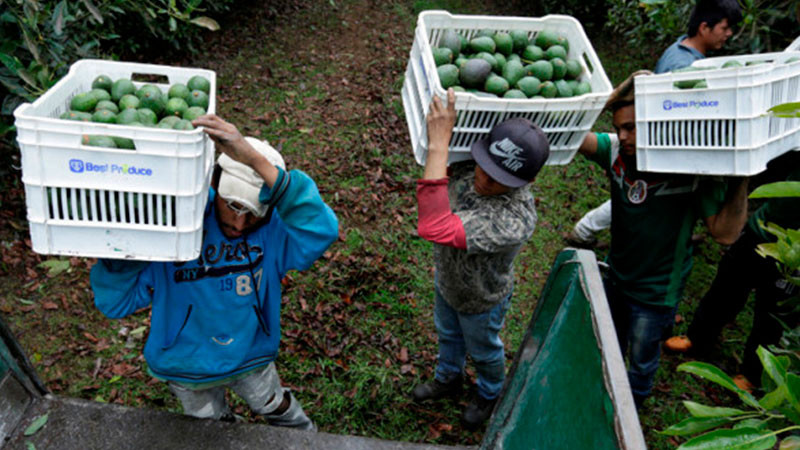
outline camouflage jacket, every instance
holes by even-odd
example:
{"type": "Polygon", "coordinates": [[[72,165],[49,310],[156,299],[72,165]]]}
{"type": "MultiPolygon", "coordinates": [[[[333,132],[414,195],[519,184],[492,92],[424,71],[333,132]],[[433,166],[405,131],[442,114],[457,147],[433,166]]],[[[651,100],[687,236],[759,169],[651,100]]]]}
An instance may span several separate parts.
{"type": "Polygon", "coordinates": [[[533,196],[528,187],[514,189],[506,194],[494,196],[481,196],[474,191],[474,162],[452,164],[452,174],[449,180],[448,189],[451,210],[460,217],[465,230],[467,246],[466,250],[435,244],[434,249],[437,288],[447,303],[461,314],[475,314],[487,311],[511,293],[514,282],[514,272],[513,261],[523,245],[533,233],[537,218],[533,196]]]}

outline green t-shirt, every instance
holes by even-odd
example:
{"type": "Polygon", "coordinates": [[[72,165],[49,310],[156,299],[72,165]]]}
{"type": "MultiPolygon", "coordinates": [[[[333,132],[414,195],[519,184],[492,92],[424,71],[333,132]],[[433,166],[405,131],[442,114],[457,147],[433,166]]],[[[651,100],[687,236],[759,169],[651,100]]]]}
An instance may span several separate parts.
{"type": "Polygon", "coordinates": [[[726,184],[720,180],[688,175],[641,173],[636,168],[635,158],[620,154],[617,136],[598,132],[598,152],[591,158],[608,172],[611,183],[610,191],[612,204],[611,243],[609,262],[611,279],[622,293],[638,302],[673,307],[679,300],[692,264],[692,251],[691,234],[697,220],[717,214],[721,209],[726,195],[726,184]]]}
{"type": "MultiPolygon", "coordinates": [[[[767,232],[758,225],[759,219],[765,223],[775,223],[784,228],[796,229],[800,227],[800,198],[794,197],[788,197],[786,198],[771,198],[753,213],[749,219],[747,224],[763,242],[772,242],[776,240],[775,236],[767,232]]],[[[800,181],[800,167],[791,170],[785,181],[800,181]]]]}

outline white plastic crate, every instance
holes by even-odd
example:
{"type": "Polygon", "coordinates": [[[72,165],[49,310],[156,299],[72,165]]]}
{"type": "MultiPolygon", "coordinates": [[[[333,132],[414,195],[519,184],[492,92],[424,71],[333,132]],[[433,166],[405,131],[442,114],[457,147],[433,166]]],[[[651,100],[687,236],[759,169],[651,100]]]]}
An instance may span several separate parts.
{"type": "Polygon", "coordinates": [[[635,78],[637,145],[637,167],[641,171],[695,174],[750,176],[763,171],[770,160],[800,146],[800,119],[775,118],[768,115],[768,109],[777,104],[797,101],[800,97],[800,62],[784,64],[787,59],[800,56],[800,52],[782,52],[764,54],[711,58],[696,61],[692,66],[704,68],[716,68],[730,60],[742,62],[767,60],[773,62],[743,67],[642,76],[635,78]],[[709,87],[697,89],[679,89],[672,84],[677,81],[704,79],[709,87]]]}
{"type": "MultiPolygon", "coordinates": [[[[76,94],[90,90],[92,81],[102,73],[114,80],[142,75],[159,75],[169,79],[165,84],[154,83],[166,93],[172,83],[186,83],[193,75],[200,75],[211,81],[208,112],[215,112],[216,75],[213,71],[198,69],[96,60],[81,60],[72,65],[68,74],[32,104],[27,103],[18,107],[14,113],[22,159],[22,179],[25,187],[27,212],[34,251],[45,254],[148,260],[190,260],[199,256],[202,242],[202,225],[214,157],[214,144],[201,129],[184,131],[65,120],[57,118],[69,108],[70,101],[76,94]],[[81,142],[82,135],[107,135],[133,139],[136,150],[128,150],[85,146],[81,142]]],[[[146,83],[134,81],[137,88],[146,83]]]]}
{"type": "Polygon", "coordinates": [[[454,15],[444,11],[428,11],[420,13],[402,90],[402,97],[412,145],[416,161],[424,166],[427,153],[427,140],[426,119],[434,94],[446,101],[446,92],[441,86],[431,49],[437,46],[444,31],[450,29],[460,33],[468,39],[483,29],[499,31],[522,30],[527,31],[530,39],[543,30],[556,31],[570,41],[569,57],[579,60],[584,69],[581,78],[591,84],[592,92],[578,97],[546,99],[513,99],[481,97],[470,93],[456,92],[456,104],[457,118],[450,144],[449,163],[472,158],[469,152],[472,143],[487,136],[494,125],[512,117],[524,117],[541,127],[550,142],[550,157],[546,164],[565,164],[571,161],[581,143],[601,112],[612,88],[599,60],[579,22],[571,16],[551,15],[539,18],[454,15]]]}

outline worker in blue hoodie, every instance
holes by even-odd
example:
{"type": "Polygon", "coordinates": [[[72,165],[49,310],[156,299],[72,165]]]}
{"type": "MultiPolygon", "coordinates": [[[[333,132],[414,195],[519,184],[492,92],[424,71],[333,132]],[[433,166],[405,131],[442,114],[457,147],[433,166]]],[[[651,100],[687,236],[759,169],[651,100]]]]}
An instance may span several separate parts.
{"type": "Polygon", "coordinates": [[[185,414],[201,418],[232,420],[233,416],[225,400],[225,387],[230,388],[246,401],[253,411],[264,416],[271,424],[309,430],[316,428],[292,393],[282,386],[275,367],[280,338],[281,280],[289,270],[308,269],[339,235],[336,215],[322,200],[313,180],[299,170],[286,171],[281,155],[266,143],[253,138],[244,138],[235,126],[214,115],[207,115],[193,121],[194,126],[202,126],[221,152],[205,212],[202,249],[198,260],[183,262],[149,262],[101,259],[92,269],[91,280],[97,308],[110,318],[121,318],[152,304],[150,333],[143,352],[151,374],[169,383],[169,387],[182,403],[185,414]]]}

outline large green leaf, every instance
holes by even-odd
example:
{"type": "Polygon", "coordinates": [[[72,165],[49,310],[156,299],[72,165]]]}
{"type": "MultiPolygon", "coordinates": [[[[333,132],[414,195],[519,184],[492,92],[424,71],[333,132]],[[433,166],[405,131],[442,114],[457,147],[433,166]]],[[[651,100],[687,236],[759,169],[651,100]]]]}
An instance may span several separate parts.
{"type": "Polygon", "coordinates": [[[759,401],[760,405],[767,410],[773,410],[779,406],[787,399],[785,387],[778,387],[770,392],[764,395],[759,401]]]}
{"type": "Polygon", "coordinates": [[[770,183],[758,187],[750,194],[749,198],[764,198],[787,197],[796,197],[800,196],[800,182],[796,181],[783,181],[781,182],[770,183]]]}
{"type": "Polygon", "coordinates": [[[739,388],[728,375],[713,365],[707,363],[696,361],[681,364],[678,368],[678,371],[682,371],[694,374],[719,385],[737,394],[742,401],[748,405],[761,410],[761,407],[756,399],[749,393],[739,388]]]}
{"type": "Polygon", "coordinates": [[[789,373],[786,378],[786,389],[787,397],[794,410],[800,415],[800,376],[794,373],[789,373]]]}
{"type": "Polygon", "coordinates": [[[38,417],[25,429],[24,434],[26,436],[31,436],[37,432],[47,423],[49,414],[45,414],[38,417]]]}
{"type": "Polygon", "coordinates": [[[787,372],[785,367],[780,363],[776,357],[767,350],[761,346],[759,346],[756,351],[759,358],[765,371],[780,389],[786,385],[786,378],[787,372]]]}
{"type": "Polygon", "coordinates": [[[777,115],[796,115],[800,110],[800,102],[791,102],[789,103],[785,103],[774,106],[771,108],[767,110],[777,115]]]}
{"type": "Polygon", "coordinates": [[[764,450],[772,448],[778,440],[773,433],[768,430],[763,431],[752,428],[740,428],[738,429],[726,429],[716,430],[691,439],[679,447],[679,450],[747,450],[764,450]]]}
{"type": "Polygon", "coordinates": [[[727,417],[748,414],[749,412],[734,408],[716,407],[709,406],[690,401],[684,401],[683,403],[693,417],[727,417]]]}
{"type": "Polygon", "coordinates": [[[666,435],[677,436],[691,435],[712,429],[730,422],[730,419],[723,417],[689,417],[679,422],[658,433],[666,435]]]}

